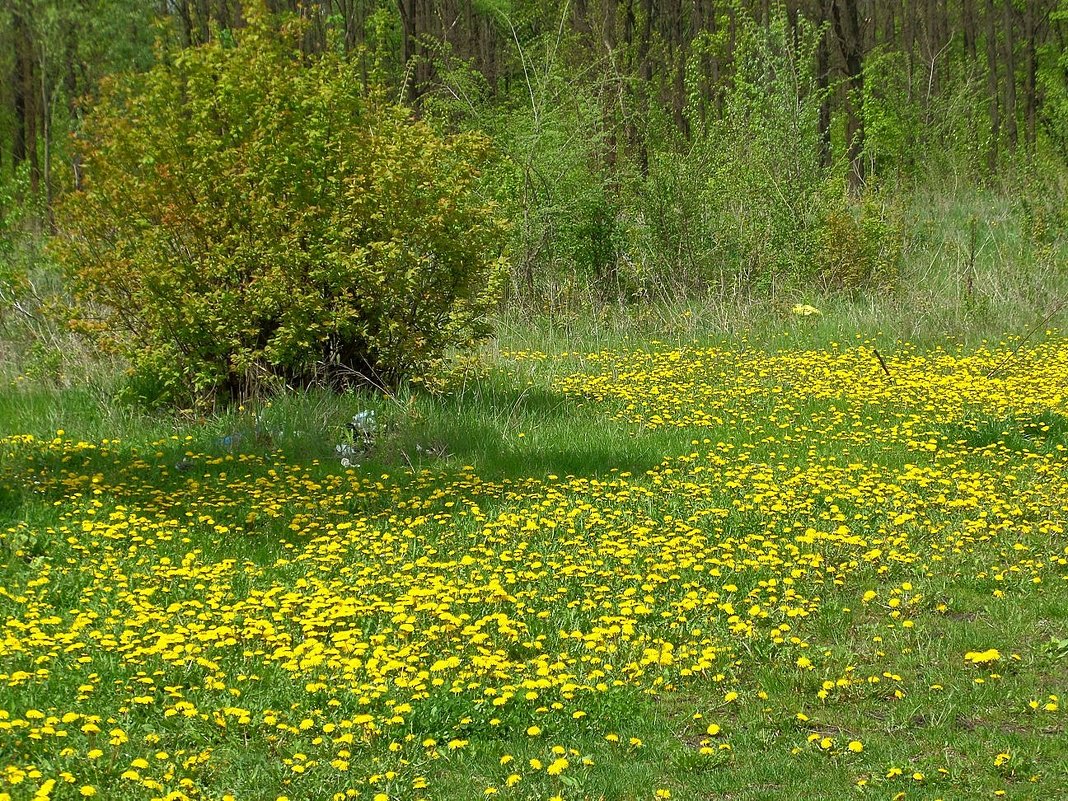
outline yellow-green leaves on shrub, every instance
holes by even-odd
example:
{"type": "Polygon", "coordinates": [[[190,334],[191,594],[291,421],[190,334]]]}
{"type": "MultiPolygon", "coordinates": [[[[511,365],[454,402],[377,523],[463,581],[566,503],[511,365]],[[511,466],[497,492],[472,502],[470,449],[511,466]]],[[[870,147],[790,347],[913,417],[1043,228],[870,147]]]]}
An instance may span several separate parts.
{"type": "Polygon", "coordinates": [[[71,275],[79,302],[75,324],[129,356],[139,395],[181,403],[241,394],[268,381],[302,382],[350,375],[390,385],[408,376],[451,346],[468,344],[481,334],[480,319],[497,294],[504,226],[492,205],[478,196],[474,186],[488,142],[477,134],[442,138],[404,109],[364,91],[356,68],[333,53],[313,58],[299,52],[296,22],[284,22],[278,30],[266,13],[251,11],[247,27],[201,47],[164,53],[153,70],[106,86],[84,132],[86,179],[83,191],[71,195],[61,210],[57,253],[71,275]]]}

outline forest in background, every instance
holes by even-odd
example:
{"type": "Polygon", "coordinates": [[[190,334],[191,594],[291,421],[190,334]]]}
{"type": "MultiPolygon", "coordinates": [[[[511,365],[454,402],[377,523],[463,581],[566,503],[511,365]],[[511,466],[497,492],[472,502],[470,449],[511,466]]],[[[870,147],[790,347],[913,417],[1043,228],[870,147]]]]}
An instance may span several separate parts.
{"type": "MultiPolygon", "coordinates": [[[[971,304],[982,294],[984,280],[999,282],[1009,271],[1023,284],[1011,291],[990,285],[990,301],[1043,310],[1051,279],[1059,278],[1068,151],[1068,5],[1059,0],[268,0],[267,7],[304,18],[302,49],[308,57],[341,52],[368,90],[387,95],[442,132],[483,131],[494,145],[481,170],[481,191],[502,207],[510,221],[508,306],[544,311],[695,297],[713,301],[794,298],[843,293],[853,297],[907,290],[921,253],[940,264],[953,261],[942,285],[971,304]]],[[[78,142],[83,120],[107,75],[146,70],[169,49],[226,40],[246,24],[241,0],[10,0],[0,12],[0,290],[5,314],[41,339],[50,329],[35,318],[51,292],[63,291],[43,247],[52,227],[56,198],[78,190],[83,172],[78,142]]]]}
{"type": "Polygon", "coordinates": [[[0,797],[159,799],[603,799],[1068,798],[1068,241],[1066,1],[712,2],[697,0],[339,0],[293,4],[262,0],[0,0],[0,687],[0,797]]]}

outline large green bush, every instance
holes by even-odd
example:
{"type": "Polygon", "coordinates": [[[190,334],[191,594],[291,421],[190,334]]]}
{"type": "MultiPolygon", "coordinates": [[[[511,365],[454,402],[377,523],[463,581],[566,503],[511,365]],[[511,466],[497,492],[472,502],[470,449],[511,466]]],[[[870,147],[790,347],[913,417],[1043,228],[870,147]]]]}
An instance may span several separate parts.
{"type": "Polygon", "coordinates": [[[395,384],[452,346],[468,344],[483,332],[479,324],[497,289],[504,229],[494,206],[477,195],[476,182],[488,142],[478,134],[443,138],[403,109],[365,90],[356,68],[334,53],[312,58],[300,52],[298,22],[275,20],[252,8],[245,27],[197,48],[164,52],[149,72],[106,85],[84,129],[85,186],[62,205],[57,252],[72,277],[77,299],[76,325],[129,357],[140,395],[182,403],[238,396],[272,382],[304,383],[323,378],[362,377],[381,384],[395,384]]]}
{"type": "Polygon", "coordinates": [[[682,147],[662,147],[652,153],[648,174],[640,186],[632,246],[650,281],[674,292],[705,288],[718,297],[794,298],[812,291],[845,292],[881,287],[894,282],[901,250],[900,218],[870,182],[860,199],[847,195],[845,162],[821,165],[820,106],[827,92],[819,87],[815,72],[816,53],[823,30],[801,20],[794,27],[780,8],[764,25],[743,17],[738,25],[733,75],[723,94],[723,116],[702,124],[699,118],[692,119],[693,137],[682,147]]]}

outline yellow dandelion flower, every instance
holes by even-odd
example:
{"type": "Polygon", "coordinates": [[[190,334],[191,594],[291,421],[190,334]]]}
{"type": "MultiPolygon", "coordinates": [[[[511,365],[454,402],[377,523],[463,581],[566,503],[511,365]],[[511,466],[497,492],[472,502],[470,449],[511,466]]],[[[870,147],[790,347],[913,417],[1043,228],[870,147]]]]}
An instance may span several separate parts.
{"type": "Polygon", "coordinates": [[[995,647],[981,652],[971,651],[966,653],[964,659],[971,664],[980,665],[987,664],[999,661],[1002,658],[1000,653],[995,647]]]}
{"type": "Polygon", "coordinates": [[[562,757],[555,760],[546,768],[546,772],[550,775],[560,775],[569,765],[569,761],[565,758],[562,757]]]}

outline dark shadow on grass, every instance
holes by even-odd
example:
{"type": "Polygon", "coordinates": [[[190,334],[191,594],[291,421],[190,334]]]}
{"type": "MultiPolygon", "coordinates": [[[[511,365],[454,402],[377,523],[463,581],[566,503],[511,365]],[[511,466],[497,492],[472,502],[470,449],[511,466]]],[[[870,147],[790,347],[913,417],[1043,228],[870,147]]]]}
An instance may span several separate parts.
{"type": "MultiPolygon", "coordinates": [[[[48,447],[47,443],[26,444],[0,455],[0,521],[7,524],[55,514],[54,504],[81,495],[80,504],[91,496],[109,506],[123,504],[135,513],[182,519],[185,512],[210,513],[221,525],[242,527],[249,507],[226,483],[247,476],[274,481],[268,471],[281,468],[300,470],[315,482],[342,475],[342,488],[358,480],[349,512],[372,518],[393,511],[398,502],[434,487],[452,487],[460,494],[472,474],[497,486],[480,488],[479,503],[494,505],[505,488],[554,475],[608,479],[626,472],[638,477],[684,446],[695,432],[683,429],[642,432],[630,424],[610,420],[611,408],[535,386],[515,386],[507,376],[493,375],[450,395],[417,397],[410,410],[380,402],[382,429],[370,451],[359,456],[351,478],[333,447],[345,419],[287,442],[258,440],[254,432],[245,432],[226,446],[218,433],[228,426],[193,424],[178,438],[104,445],[48,447]],[[238,498],[233,508],[215,508],[211,494],[238,498]],[[194,434],[194,442],[185,442],[184,434],[194,434]],[[197,493],[203,493],[205,503],[197,503],[197,493]]],[[[283,498],[283,515],[246,526],[274,543],[304,541],[307,535],[291,532],[288,523],[299,511],[300,498],[283,498]]],[[[216,535],[212,547],[245,552],[216,535]]]]}
{"type": "Polygon", "coordinates": [[[0,528],[9,526],[18,520],[21,516],[21,511],[24,500],[23,492],[17,487],[0,484],[0,528]]]}
{"type": "Polygon", "coordinates": [[[635,426],[611,420],[611,409],[606,405],[597,405],[541,387],[519,387],[491,380],[464,394],[440,397],[436,419],[413,428],[404,442],[408,459],[420,438],[448,453],[450,463],[473,466],[484,479],[544,478],[549,475],[600,477],[622,472],[640,474],[660,463],[665,453],[673,452],[672,443],[688,442],[688,432],[639,432],[635,426]]]}
{"type": "Polygon", "coordinates": [[[1003,418],[980,417],[967,419],[942,426],[941,429],[950,440],[963,442],[971,449],[981,449],[999,445],[1011,451],[1024,452],[1048,453],[1059,447],[1068,447],[1068,417],[1047,410],[1031,415],[1016,415],[1003,418]]]}

